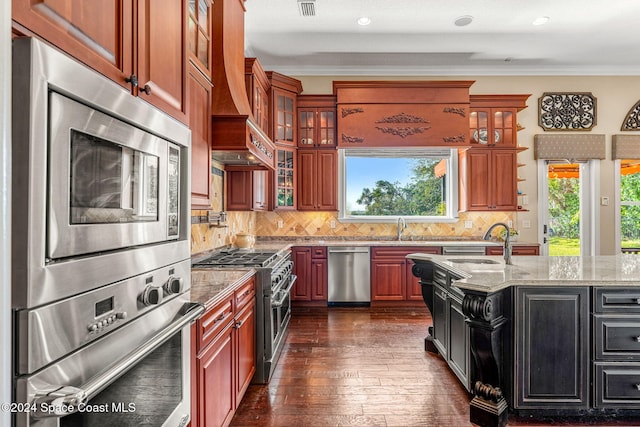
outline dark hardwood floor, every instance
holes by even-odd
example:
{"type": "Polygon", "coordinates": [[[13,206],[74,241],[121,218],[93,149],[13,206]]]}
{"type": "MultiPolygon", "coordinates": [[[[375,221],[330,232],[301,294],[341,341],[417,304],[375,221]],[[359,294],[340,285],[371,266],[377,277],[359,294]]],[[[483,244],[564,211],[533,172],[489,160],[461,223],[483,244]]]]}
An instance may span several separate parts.
{"type": "MultiPolygon", "coordinates": [[[[232,421],[231,426],[290,427],[315,426],[456,426],[470,426],[468,405],[470,398],[441,357],[424,351],[424,341],[431,319],[427,309],[330,308],[324,309],[294,310],[286,345],[278,366],[269,385],[251,385],[232,421]]],[[[638,420],[555,420],[543,422],[509,418],[509,426],[612,426],[640,426],[640,413],[638,420]]]]}

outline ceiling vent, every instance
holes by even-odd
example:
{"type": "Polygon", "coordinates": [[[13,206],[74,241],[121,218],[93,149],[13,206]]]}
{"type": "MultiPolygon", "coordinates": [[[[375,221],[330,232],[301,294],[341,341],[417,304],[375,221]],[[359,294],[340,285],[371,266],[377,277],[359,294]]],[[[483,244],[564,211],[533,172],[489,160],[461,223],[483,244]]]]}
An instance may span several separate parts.
{"type": "Polygon", "coordinates": [[[312,16],[316,16],[315,5],[315,0],[298,0],[298,6],[300,15],[305,17],[312,16]]]}

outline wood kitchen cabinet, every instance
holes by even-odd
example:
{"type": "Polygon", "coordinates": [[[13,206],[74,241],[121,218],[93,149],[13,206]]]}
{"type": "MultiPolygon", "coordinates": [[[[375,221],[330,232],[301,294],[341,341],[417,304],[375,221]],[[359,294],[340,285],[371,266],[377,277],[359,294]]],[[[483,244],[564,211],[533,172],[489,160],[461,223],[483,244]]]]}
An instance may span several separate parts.
{"type": "Polygon", "coordinates": [[[249,101],[256,124],[268,135],[270,127],[269,124],[270,117],[269,100],[269,93],[271,84],[265,72],[257,58],[245,58],[245,84],[249,101]]]}
{"type": "Polygon", "coordinates": [[[637,384],[640,384],[640,350],[637,339],[640,335],[640,307],[638,303],[640,296],[640,289],[631,287],[597,287],[592,290],[594,301],[594,310],[592,315],[594,330],[592,335],[594,340],[593,381],[594,397],[593,401],[596,408],[609,408],[640,409],[640,395],[637,384]]]}
{"type": "Polygon", "coordinates": [[[446,270],[437,266],[431,266],[428,279],[424,281],[425,292],[430,298],[425,299],[433,302],[427,305],[431,313],[433,325],[429,330],[430,334],[425,343],[429,342],[425,349],[440,354],[467,390],[471,390],[471,356],[469,340],[470,332],[462,309],[463,293],[451,283],[458,278],[446,270]]]}
{"type": "Polygon", "coordinates": [[[12,16],[14,24],[18,31],[28,35],[34,34],[54,45],[85,64],[130,90],[134,96],[138,96],[181,121],[186,122],[186,35],[185,2],[169,0],[118,0],[106,2],[88,2],[80,0],[57,1],[31,0],[12,0],[12,16]]]}
{"type": "Polygon", "coordinates": [[[296,193],[297,184],[296,175],[296,148],[282,147],[278,146],[277,151],[276,171],[275,173],[274,184],[276,192],[275,208],[279,210],[292,210],[296,209],[297,194],[296,193]]]}
{"type": "Polygon", "coordinates": [[[225,174],[227,179],[226,200],[226,209],[229,211],[259,211],[270,210],[269,200],[270,188],[267,170],[243,170],[227,166],[225,174]]]}
{"type": "Polygon", "coordinates": [[[472,146],[503,148],[515,148],[517,144],[517,134],[519,127],[517,120],[517,113],[527,107],[526,102],[530,95],[511,94],[509,95],[470,95],[470,136],[469,141],[472,146]]]}
{"type": "Polygon", "coordinates": [[[298,149],[297,156],[297,209],[300,211],[333,211],[337,210],[337,152],[335,149],[298,149]]]}
{"type": "Polygon", "coordinates": [[[520,385],[514,391],[516,409],[540,409],[544,408],[573,409],[588,409],[590,401],[590,348],[589,287],[552,287],[548,288],[534,287],[517,287],[515,294],[515,356],[516,384],[520,385]]]}
{"type": "MultiPolygon", "coordinates": [[[[539,245],[523,245],[519,244],[512,246],[512,255],[517,256],[538,256],[540,251],[539,245]]],[[[503,255],[504,251],[503,246],[487,246],[485,249],[485,255],[503,255]]]]}
{"type": "Polygon", "coordinates": [[[191,132],[192,165],[191,174],[191,208],[211,209],[211,204],[211,147],[210,141],[211,135],[211,120],[210,113],[212,84],[194,64],[190,63],[187,83],[188,91],[188,122],[191,132]]]}
{"type": "Polygon", "coordinates": [[[228,426],[256,370],[256,357],[255,278],[253,277],[246,282],[237,286],[234,291],[206,310],[202,317],[196,321],[192,335],[195,339],[193,345],[193,368],[192,378],[196,379],[192,387],[192,399],[195,404],[191,423],[191,427],[228,426]]]}
{"type": "Polygon", "coordinates": [[[287,146],[295,146],[297,139],[296,135],[297,131],[297,119],[296,115],[297,105],[297,97],[302,91],[302,86],[299,80],[271,71],[267,71],[266,74],[271,85],[270,96],[270,128],[269,135],[274,143],[287,146]]]}
{"type": "Polygon", "coordinates": [[[317,246],[313,247],[305,246],[301,246],[292,248],[293,272],[297,277],[297,279],[293,289],[291,298],[294,305],[327,305],[327,293],[328,279],[327,248],[323,246],[317,246]]]}
{"type": "Polygon", "coordinates": [[[212,29],[212,6],[213,0],[187,0],[188,6],[188,18],[187,35],[189,59],[200,71],[211,79],[212,63],[211,47],[212,29]]]}
{"type": "Polygon", "coordinates": [[[459,207],[461,211],[517,211],[517,149],[494,149],[472,148],[460,151],[459,156],[459,166],[460,194],[459,207]]]}
{"type": "Polygon", "coordinates": [[[441,254],[441,247],[403,247],[371,247],[371,306],[384,305],[390,302],[397,304],[422,306],[422,292],[419,279],[412,274],[413,261],[406,259],[406,255],[417,252],[429,254],[441,254]]]}
{"type": "Polygon", "coordinates": [[[298,119],[297,146],[303,148],[332,147],[336,147],[336,97],[332,95],[300,95],[298,98],[298,119]]]}

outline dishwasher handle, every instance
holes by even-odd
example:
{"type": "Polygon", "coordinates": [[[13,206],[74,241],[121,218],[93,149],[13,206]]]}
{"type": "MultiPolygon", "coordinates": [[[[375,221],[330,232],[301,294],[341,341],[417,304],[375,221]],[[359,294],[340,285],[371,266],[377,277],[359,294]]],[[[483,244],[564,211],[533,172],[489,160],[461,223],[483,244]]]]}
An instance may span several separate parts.
{"type": "Polygon", "coordinates": [[[369,253],[369,252],[368,248],[364,248],[362,249],[329,249],[328,252],[329,254],[336,253],[343,253],[347,254],[360,253],[369,253]]]}

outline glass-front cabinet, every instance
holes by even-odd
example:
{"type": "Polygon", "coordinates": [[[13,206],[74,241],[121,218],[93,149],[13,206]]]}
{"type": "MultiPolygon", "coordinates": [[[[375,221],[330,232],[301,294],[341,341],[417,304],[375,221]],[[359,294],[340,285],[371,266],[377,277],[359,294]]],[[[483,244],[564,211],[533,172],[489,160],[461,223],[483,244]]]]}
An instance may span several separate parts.
{"type": "Polygon", "coordinates": [[[277,193],[276,207],[279,209],[295,209],[296,205],[295,194],[295,149],[281,148],[278,149],[276,185],[277,193]]]}
{"type": "Polygon", "coordinates": [[[336,147],[336,97],[333,95],[300,95],[298,98],[298,131],[297,146],[300,148],[331,148],[336,147]]]}
{"type": "Polygon", "coordinates": [[[336,145],[335,136],[336,125],[335,124],[335,108],[323,109],[299,109],[299,124],[298,147],[333,147],[336,145]]]}
{"type": "Polygon", "coordinates": [[[515,133],[517,129],[516,120],[516,111],[507,109],[502,110],[490,108],[485,109],[472,109],[470,116],[470,140],[472,144],[476,144],[490,146],[507,146],[512,147],[516,145],[516,140],[515,133]]]}
{"type": "Polygon", "coordinates": [[[189,55],[191,60],[204,72],[209,75],[211,71],[211,14],[212,0],[189,0],[188,37],[189,55]]]}

